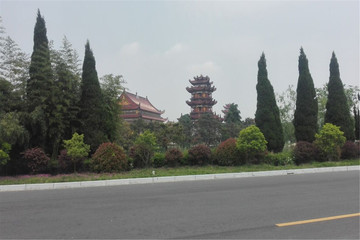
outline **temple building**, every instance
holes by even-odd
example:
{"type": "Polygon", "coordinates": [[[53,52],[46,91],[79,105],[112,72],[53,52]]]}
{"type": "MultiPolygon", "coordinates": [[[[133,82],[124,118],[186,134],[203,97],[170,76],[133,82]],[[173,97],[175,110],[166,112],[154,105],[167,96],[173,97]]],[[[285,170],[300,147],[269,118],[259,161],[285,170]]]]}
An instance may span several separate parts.
{"type": "Polygon", "coordinates": [[[215,116],[212,111],[212,106],[216,104],[217,102],[212,98],[212,94],[216,89],[213,85],[212,87],[213,82],[210,82],[210,78],[207,76],[205,77],[201,75],[201,76],[194,77],[194,80],[189,80],[192,86],[191,87],[187,87],[186,89],[190,94],[191,92],[191,97],[190,101],[186,101],[187,104],[191,107],[191,111],[190,116],[193,120],[199,119],[200,118],[202,114],[209,113],[214,115],[215,116]]]}
{"type": "Polygon", "coordinates": [[[168,120],[160,116],[166,111],[161,111],[154,107],[150,102],[147,97],[145,98],[138,95],[127,92],[124,91],[120,97],[121,113],[120,117],[126,121],[130,123],[140,119],[144,120],[146,122],[164,122],[168,120]]]}

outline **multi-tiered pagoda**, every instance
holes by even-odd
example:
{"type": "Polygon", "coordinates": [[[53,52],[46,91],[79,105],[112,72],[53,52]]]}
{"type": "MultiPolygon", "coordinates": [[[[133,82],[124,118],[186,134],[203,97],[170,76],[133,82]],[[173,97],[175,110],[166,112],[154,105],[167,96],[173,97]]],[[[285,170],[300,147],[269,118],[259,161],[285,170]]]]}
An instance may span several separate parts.
{"type": "Polygon", "coordinates": [[[191,111],[190,115],[193,120],[195,120],[200,118],[202,114],[208,113],[213,114],[212,110],[212,106],[216,104],[218,102],[212,98],[212,94],[216,89],[213,85],[212,87],[213,82],[210,82],[210,78],[207,76],[205,77],[201,75],[201,76],[194,77],[194,80],[189,80],[192,86],[191,87],[187,87],[186,89],[190,94],[191,92],[191,97],[190,101],[186,101],[187,104],[191,107],[191,111]]]}

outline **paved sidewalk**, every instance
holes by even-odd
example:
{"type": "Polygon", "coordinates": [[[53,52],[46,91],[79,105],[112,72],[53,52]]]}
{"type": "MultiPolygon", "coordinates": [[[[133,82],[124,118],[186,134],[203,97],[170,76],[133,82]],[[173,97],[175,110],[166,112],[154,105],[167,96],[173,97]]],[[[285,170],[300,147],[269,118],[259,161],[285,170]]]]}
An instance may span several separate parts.
{"type": "Polygon", "coordinates": [[[40,190],[65,189],[74,188],[94,187],[107,186],[112,186],[136,184],[162,183],[171,182],[193,181],[204,180],[229,179],[232,178],[260,177],[267,176],[275,176],[297,174],[317,173],[328,172],[355,171],[360,171],[360,166],[349,166],[331,167],[302,169],[284,170],[267,171],[249,172],[214,174],[196,175],[176,176],[160,177],[138,178],[93,181],[71,182],[48,183],[36,184],[1,185],[0,186],[0,192],[17,191],[40,190]]]}

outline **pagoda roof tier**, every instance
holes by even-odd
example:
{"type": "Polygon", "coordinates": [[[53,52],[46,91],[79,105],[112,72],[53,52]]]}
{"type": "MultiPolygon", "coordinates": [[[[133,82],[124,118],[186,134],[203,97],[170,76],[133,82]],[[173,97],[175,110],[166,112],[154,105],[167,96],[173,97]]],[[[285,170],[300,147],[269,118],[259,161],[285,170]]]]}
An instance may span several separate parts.
{"type": "Polygon", "coordinates": [[[207,106],[212,106],[216,104],[217,102],[216,100],[212,100],[204,99],[206,100],[201,99],[197,99],[199,100],[187,101],[185,102],[190,106],[202,105],[207,106]]]}
{"type": "Polygon", "coordinates": [[[190,87],[186,87],[186,90],[190,93],[197,92],[197,91],[201,92],[203,91],[210,92],[214,92],[216,90],[215,86],[194,86],[190,87]]]}
{"type": "Polygon", "coordinates": [[[210,78],[207,76],[205,76],[205,77],[201,75],[201,76],[194,77],[194,80],[189,80],[189,82],[193,85],[202,84],[206,83],[204,84],[210,84],[210,85],[214,82],[210,82],[210,78]]]}

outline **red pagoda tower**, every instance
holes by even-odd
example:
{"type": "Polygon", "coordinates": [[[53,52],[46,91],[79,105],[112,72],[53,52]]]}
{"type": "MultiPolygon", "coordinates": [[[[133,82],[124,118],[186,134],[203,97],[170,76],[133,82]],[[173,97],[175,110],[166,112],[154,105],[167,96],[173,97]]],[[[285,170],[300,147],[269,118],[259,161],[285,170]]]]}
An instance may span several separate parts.
{"type": "Polygon", "coordinates": [[[190,94],[191,92],[191,97],[190,101],[186,101],[187,104],[191,107],[191,111],[190,116],[193,120],[199,119],[200,118],[202,114],[208,113],[213,114],[212,110],[212,106],[216,104],[218,102],[212,98],[212,94],[216,89],[213,85],[212,87],[213,82],[210,82],[210,78],[207,76],[205,77],[201,75],[201,76],[194,77],[194,80],[189,80],[192,86],[191,87],[187,87],[186,89],[190,94]]]}

